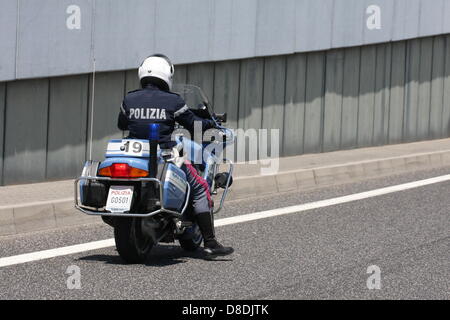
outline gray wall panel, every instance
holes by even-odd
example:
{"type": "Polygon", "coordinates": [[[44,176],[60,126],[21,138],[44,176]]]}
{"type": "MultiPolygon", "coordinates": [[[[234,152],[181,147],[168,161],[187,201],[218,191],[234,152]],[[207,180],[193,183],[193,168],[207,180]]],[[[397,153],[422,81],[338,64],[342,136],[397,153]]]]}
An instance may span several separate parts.
{"type": "Polygon", "coordinates": [[[421,54],[420,63],[419,86],[419,105],[417,118],[418,120],[417,131],[419,139],[424,139],[428,138],[429,134],[430,105],[430,97],[432,65],[432,58],[433,38],[427,38],[425,39],[421,39],[421,54]]]}
{"type": "Polygon", "coordinates": [[[17,0],[2,0],[0,14],[0,80],[10,80],[15,79],[16,40],[17,22],[17,0]]]}
{"type": "Polygon", "coordinates": [[[342,114],[341,141],[341,148],[349,148],[355,146],[357,143],[358,117],[358,98],[359,90],[360,68],[360,48],[350,48],[348,49],[344,49],[344,72],[343,91],[342,114]]]}
{"type": "Polygon", "coordinates": [[[397,42],[392,44],[391,73],[391,78],[389,118],[389,124],[388,143],[400,143],[402,140],[403,123],[404,103],[405,70],[406,50],[406,42],[397,42]]]}
{"type": "Polygon", "coordinates": [[[334,5],[333,30],[332,33],[332,47],[340,47],[361,45],[363,41],[363,28],[365,28],[365,14],[364,2],[360,0],[335,0],[334,5]]]}
{"type": "Polygon", "coordinates": [[[213,23],[211,14],[214,2],[206,0],[187,0],[183,1],[173,0],[156,0],[156,21],[154,29],[155,37],[155,52],[162,52],[170,57],[176,63],[180,64],[188,62],[197,62],[209,60],[210,36],[211,28],[213,23]]]}
{"type": "Polygon", "coordinates": [[[127,70],[125,73],[125,82],[124,95],[129,92],[135,90],[139,89],[141,87],[137,72],[136,68],[131,70],[127,70]]]}
{"type": "Polygon", "coordinates": [[[195,85],[200,87],[204,92],[207,96],[210,101],[214,101],[214,63],[203,63],[197,64],[189,65],[187,71],[187,83],[195,85]]]}
{"type": "Polygon", "coordinates": [[[91,50],[92,16],[92,0],[78,0],[77,4],[81,9],[81,29],[69,30],[66,25],[66,21],[69,16],[66,12],[69,5],[73,4],[73,0],[44,1],[20,0],[18,38],[17,78],[43,77],[48,76],[90,72],[92,68],[91,50]]]}
{"type": "Polygon", "coordinates": [[[395,41],[407,38],[413,38],[419,36],[419,20],[420,12],[421,0],[394,0],[394,14],[393,21],[392,40],[395,41]]]}
{"type": "Polygon", "coordinates": [[[442,121],[442,135],[446,137],[450,135],[450,35],[444,36],[445,42],[445,66],[444,73],[445,71],[444,84],[443,104],[442,121]]]}
{"type": "Polygon", "coordinates": [[[290,53],[294,52],[295,46],[295,0],[258,0],[257,17],[256,44],[256,56],[262,56],[273,55],[290,53]]]}
{"type": "Polygon", "coordinates": [[[155,52],[155,43],[154,35],[156,14],[156,0],[133,0],[132,2],[119,0],[110,0],[106,1],[95,1],[94,55],[96,62],[96,67],[97,71],[109,71],[113,65],[117,70],[128,69],[138,66],[144,58],[155,52]]]}
{"type": "Polygon", "coordinates": [[[258,0],[248,0],[244,1],[238,0],[217,0],[213,2],[214,8],[214,16],[212,21],[213,27],[212,34],[210,34],[210,47],[209,49],[210,59],[217,60],[221,60],[245,57],[250,57],[255,55],[256,21],[258,0]]]}
{"type": "Polygon", "coordinates": [[[282,154],[285,156],[297,155],[303,153],[303,142],[304,122],[305,104],[306,82],[306,54],[296,54],[287,57],[285,105],[283,135],[283,150],[282,154]]]}
{"type": "Polygon", "coordinates": [[[240,61],[228,61],[225,62],[216,63],[214,75],[214,97],[213,106],[216,113],[227,113],[227,127],[234,128],[238,128],[239,95],[240,61]]]}
{"type": "Polygon", "coordinates": [[[173,81],[174,84],[185,84],[187,81],[187,66],[185,65],[177,65],[174,67],[175,71],[173,81]]]}
{"type": "Polygon", "coordinates": [[[0,83],[0,156],[0,185],[4,184],[3,183],[3,156],[4,144],[3,146],[4,139],[5,117],[4,119],[5,111],[6,87],[6,83],[0,83]]]}
{"type": "MultiPolygon", "coordinates": [[[[347,148],[414,141],[429,138],[450,137],[450,41],[448,35],[375,45],[269,57],[176,66],[176,82],[187,82],[202,86],[212,100],[218,112],[227,111],[230,119],[228,126],[247,129],[280,128],[282,141],[280,153],[286,156],[312,152],[330,151],[347,148]]],[[[89,122],[85,126],[82,120],[89,117],[92,82],[85,76],[66,77],[34,80],[23,80],[0,85],[0,123],[2,114],[2,100],[6,99],[4,183],[41,181],[47,178],[65,178],[67,174],[78,174],[85,150],[84,141],[89,139],[89,122]],[[6,98],[2,92],[6,86],[6,98]]],[[[94,159],[102,160],[107,140],[122,136],[116,126],[120,103],[126,91],[134,89],[138,86],[136,69],[126,71],[96,74],[94,119],[94,159]]]]}
{"type": "MultiPolygon", "coordinates": [[[[444,12],[444,2],[449,0],[421,0],[420,11],[419,32],[419,36],[427,36],[439,34],[443,31],[444,12]]],[[[444,17],[447,19],[449,17],[444,17]]]]}
{"type": "MultiPolygon", "coordinates": [[[[108,140],[122,137],[122,133],[117,127],[117,121],[120,105],[123,99],[123,95],[125,84],[125,72],[112,72],[110,73],[100,73],[96,75],[93,118],[91,118],[92,83],[90,80],[90,86],[88,110],[89,116],[88,128],[90,128],[91,122],[93,120],[93,136],[92,159],[97,160],[103,160],[108,140]]],[[[87,147],[87,156],[89,159],[89,151],[90,145],[88,142],[87,147]]],[[[90,138],[90,129],[88,129],[88,141],[90,138]]]]}
{"type": "Polygon", "coordinates": [[[377,45],[376,77],[376,82],[374,102],[374,122],[373,145],[379,145],[387,143],[388,139],[389,110],[390,98],[390,81],[391,59],[391,51],[392,45],[390,44],[385,44],[377,45]]]}
{"type": "Polygon", "coordinates": [[[19,15],[16,11],[18,0],[3,0],[0,22],[0,28],[8,31],[1,34],[0,81],[5,80],[87,73],[93,71],[93,59],[95,55],[97,71],[109,71],[130,69],[137,66],[144,57],[154,52],[164,52],[177,64],[187,64],[304,52],[406,39],[450,32],[450,22],[446,18],[450,13],[450,3],[445,0],[284,0],[215,0],[135,0],[131,3],[119,0],[58,0],[20,0],[19,15]],[[81,28],[69,30],[66,23],[71,14],[66,12],[70,5],[77,5],[81,11],[81,28]],[[372,4],[380,8],[381,28],[368,28],[367,23],[373,13],[366,11],[372,4]],[[18,58],[16,62],[16,29],[18,23],[18,58]]]}
{"type": "MultiPolygon", "coordinates": [[[[265,59],[264,74],[263,108],[262,121],[262,127],[266,129],[271,129],[279,130],[279,138],[278,145],[280,152],[282,145],[282,133],[284,118],[285,91],[286,73],[286,56],[278,56],[265,59]]],[[[269,139],[268,151],[268,155],[271,155],[272,145],[269,139]]],[[[270,130],[268,132],[268,137],[270,137],[270,130]]]]}
{"type": "MultiPolygon", "coordinates": [[[[123,94],[124,97],[128,92],[136,90],[141,88],[140,82],[137,74],[137,70],[135,69],[131,69],[133,70],[129,70],[125,71],[125,84],[123,94]]],[[[118,100],[119,105],[119,107],[122,101],[123,100],[119,101],[118,100]]],[[[126,133],[126,131],[123,131],[124,136],[126,133]]],[[[91,102],[89,100],[89,107],[91,102]]]]}
{"type": "MultiPolygon", "coordinates": [[[[262,124],[262,93],[264,89],[263,79],[264,73],[264,59],[260,58],[250,59],[241,62],[240,79],[239,104],[239,112],[238,127],[245,130],[250,129],[260,129],[262,124]]],[[[258,155],[248,153],[254,149],[250,147],[249,141],[245,141],[245,145],[246,159],[253,160],[257,159],[258,155]]],[[[240,148],[239,140],[235,148],[240,148]]],[[[237,156],[243,156],[238,153],[237,156]]]]}
{"type": "Polygon", "coordinates": [[[430,138],[442,138],[446,136],[442,134],[442,124],[443,104],[444,88],[445,66],[445,38],[441,37],[435,37],[433,43],[433,48],[431,86],[431,100],[430,104],[431,108],[430,113],[430,138]]]}
{"type": "Polygon", "coordinates": [[[227,59],[227,57],[231,50],[231,46],[232,32],[230,22],[233,21],[234,14],[233,9],[234,4],[233,1],[219,0],[221,1],[214,1],[212,11],[213,15],[213,19],[211,21],[212,29],[209,35],[210,45],[208,55],[215,60],[223,60],[227,59]]]}
{"type": "Polygon", "coordinates": [[[4,158],[4,183],[8,184],[30,182],[37,182],[45,180],[46,162],[47,128],[48,104],[48,79],[39,79],[37,80],[32,80],[12,82],[8,84],[7,91],[4,158]]]}
{"type": "MultiPolygon", "coordinates": [[[[257,12],[258,0],[248,0],[244,1],[240,0],[231,0],[232,4],[232,19],[230,20],[230,24],[228,28],[230,31],[230,50],[228,54],[233,58],[254,57],[256,50],[256,38],[257,12]]],[[[226,53],[223,48],[215,48],[214,55],[218,51],[223,51],[221,55],[227,54],[226,53]]],[[[215,33],[214,38],[218,37],[215,33]]],[[[221,0],[226,1],[228,0],[221,0]]]]}
{"type": "Polygon", "coordinates": [[[326,86],[324,112],[324,126],[323,149],[324,152],[338,150],[340,146],[342,104],[342,100],[344,72],[344,54],[343,50],[332,50],[327,52],[326,63],[326,86]]]}
{"type": "Polygon", "coordinates": [[[317,52],[308,54],[307,59],[305,111],[304,138],[304,153],[320,152],[322,147],[321,143],[323,126],[322,120],[323,114],[323,99],[325,76],[325,56],[324,52],[317,52]]]}
{"type": "Polygon", "coordinates": [[[372,145],[373,136],[375,99],[374,95],[376,78],[376,46],[367,46],[361,48],[360,78],[358,120],[357,146],[364,147],[372,145]]]}
{"type": "Polygon", "coordinates": [[[257,129],[261,128],[262,120],[262,101],[263,83],[264,63],[264,59],[251,59],[242,61],[241,66],[240,82],[239,105],[239,117],[238,126],[245,129],[252,128],[257,129]]]}
{"type": "Polygon", "coordinates": [[[49,113],[47,155],[47,179],[56,179],[73,178],[80,174],[84,160],[86,159],[86,138],[87,116],[88,90],[88,75],[58,78],[52,78],[50,81],[49,113]]]}
{"type": "Polygon", "coordinates": [[[413,141],[417,139],[418,135],[417,127],[418,123],[419,95],[420,61],[421,63],[421,43],[420,39],[415,39],[407,42],[408,49],[407,54],[406,75],[407,79],[405,90],[406,90],[405,95],[404,126],[404,136],[407,141],[413,141]]]}
{"type": "MultiPolygon", "coordinates": [[[[216,113],[227,113],[227,123],[223,125],[229,128],[238,128],[239,106],[240,69],[240,61],[226,61],[224,62],[220,62],[215,65],[214,80],[214,95],[213,108],[216,113]]],[[[227,152],[234,151],[234,156],[233,161],[237,161],[237,145],[235,144],[228,147],[227,152]]],[[[231,157],[229,152],[225,157],[231,157]]]]}
{"type": "Polygon", "coordinates": [[[450,1],[444,1],[444,7],[442,11],[443,17],[443,24],[442,31],[443,33],[447,33],[450,32],[450,19],[447,18],[450,16],[450,1]]]}
{"type": "Polygon", "coordinates": [[[295,51],[299,52],[303,52],[316,50],[327,49],[331,47],[332,34],[333,8],[334,0],[315,1],[305,0],[297,0],[295,3],[295,10],[296,14],[295,23],[296,36],[295,43],[295,51]]]}

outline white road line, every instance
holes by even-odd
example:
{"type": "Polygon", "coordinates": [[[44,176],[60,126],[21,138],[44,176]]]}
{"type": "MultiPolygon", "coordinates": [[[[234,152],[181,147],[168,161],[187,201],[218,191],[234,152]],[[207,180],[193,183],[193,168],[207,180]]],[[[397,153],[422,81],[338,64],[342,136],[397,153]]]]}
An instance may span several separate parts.
{"type": "Polygon", "coordinates": [[[450,180],[450,174],[428,179],[416,181],[408,183],[381,188],[365,192],[358,193],[314,202],[298,205],[254,213],[221,219],[215,222],[215,226],[222,226],[257,220],[265,218],[301,212],[314,209],[330,206],[341,204],[364,199],[383,195],[415,188],[450,180]]]}
{"type": "MultiPolygon", "coordinates": [[[[309,210],[331,206],[383,195],[420,187],[438,183],[450,180],[450,174],[428,179],[416,181],[408,183],[381,188],[369,191],[304,204],[275,209],[215,220],[215,226],[223,226],[251,221],[288,214],[304,212],[309,210]]],[[[8,257],[0,258],[0,267],[4,267],[62,256],[114,246],[114,239],[107,239],[105,240],[97,241],[70,246],[35,252],[8,257]]]]}
{"type": "Polygon", "coordinates": [[[10,257],[0,258],[0,267],[4,267],[14,265],[56,257],[61,256],[79,253],[81,252],[94,250],[114,246],[115,244],[113,237],[112,239],[108,239],[81,244],[46,250],[13,256],[10,257]]]}

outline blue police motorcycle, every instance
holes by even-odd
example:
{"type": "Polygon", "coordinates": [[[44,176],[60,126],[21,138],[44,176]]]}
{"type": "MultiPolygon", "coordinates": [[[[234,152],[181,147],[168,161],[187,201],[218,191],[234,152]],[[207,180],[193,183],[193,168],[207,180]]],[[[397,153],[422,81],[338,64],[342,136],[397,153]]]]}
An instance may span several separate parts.
{"type": "Polygon", "coordinates": [[[176,136],[177,146],[175,150],[158,150],[158,124],[149,125],[149,139],[118,139],[109,141],[104,161],[87,161],[79,178],[75,180],[75,207],[85,214],[103,217],[103,221],[114,228],[114,236],[117,250],[122,259],[127,263],[142,263],[147,259],[153,246],[160,242],[170,243],[178,240],[182,248],[189,251],[195,251],[202,243],[202,235],[191,213],[190,190],[185,174],[176,163],[177,158],[174,152],[178,151],[186,154],[186,158],[194,165],[198,172],[207,182],[212,195],[219,195],[218,189],[223,189],[218,207],[214,209],[214,214],[221,210],[232,181],[233,163],[229,160],[223,159],[221,151],[234,140],[233,133],[221,125],[226,121],[226,114],[215,114],[205,95],[200,88],[190,85],[174,85],[174,91],[182,96],[192,111],[200,117],[212,119],[218,124],[214,133],[200,142],[196,142],[181,134],[176,136]],[[219,165],[224,164],[229,168],[224,172],[219,172],[219,165]]]}

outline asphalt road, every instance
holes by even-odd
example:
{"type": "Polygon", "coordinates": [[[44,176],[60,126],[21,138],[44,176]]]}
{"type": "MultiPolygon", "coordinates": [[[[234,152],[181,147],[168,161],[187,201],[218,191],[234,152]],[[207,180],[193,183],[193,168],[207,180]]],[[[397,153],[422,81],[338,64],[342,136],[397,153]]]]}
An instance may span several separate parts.
{"type": "MultiPolygon", "coordinates": [[[[144,265],[124,265],[113,247],[0,268],[0,299],[450,299],[450,257],[450,181],[332,206],[216,228],[218,237],[223,243],[232,245],[236,252],[228,258],[215,261],[205,261],[201,252],[187,254],[176,244],[155,246],[151,259],[144,265]],[[68,289],[66,270],[71,265],[79,266],[81,275],[81,289],[68,289]],[[369,290],[366,283],[369,276],[366,269],[373,264],[380,268],[381,288],[369,290]]],[[[225,209],[216,219],[316,201],[442,175],[450,173],[450,168],[442,168],[301,192],[228,202],[225,209]]],[[[113,230],[108,226],[99,224],[0,238],[0,257],[4,257],[111,238],[113,230]]]]}

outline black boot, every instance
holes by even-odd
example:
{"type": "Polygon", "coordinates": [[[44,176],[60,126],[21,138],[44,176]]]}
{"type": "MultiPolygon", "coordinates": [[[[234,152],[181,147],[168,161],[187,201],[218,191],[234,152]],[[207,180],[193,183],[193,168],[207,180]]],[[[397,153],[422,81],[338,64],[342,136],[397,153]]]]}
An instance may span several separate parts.
{"type": "Polygon", "coordinates": [[[229,255],[235,251],[232,247],[225,247],[218,242],[215,237],[213,220],[212,213],[208,212],[204,212],[197,215],[196,220],[204,239],[204,250],[207,256],[210,257],[229,255]]]}

